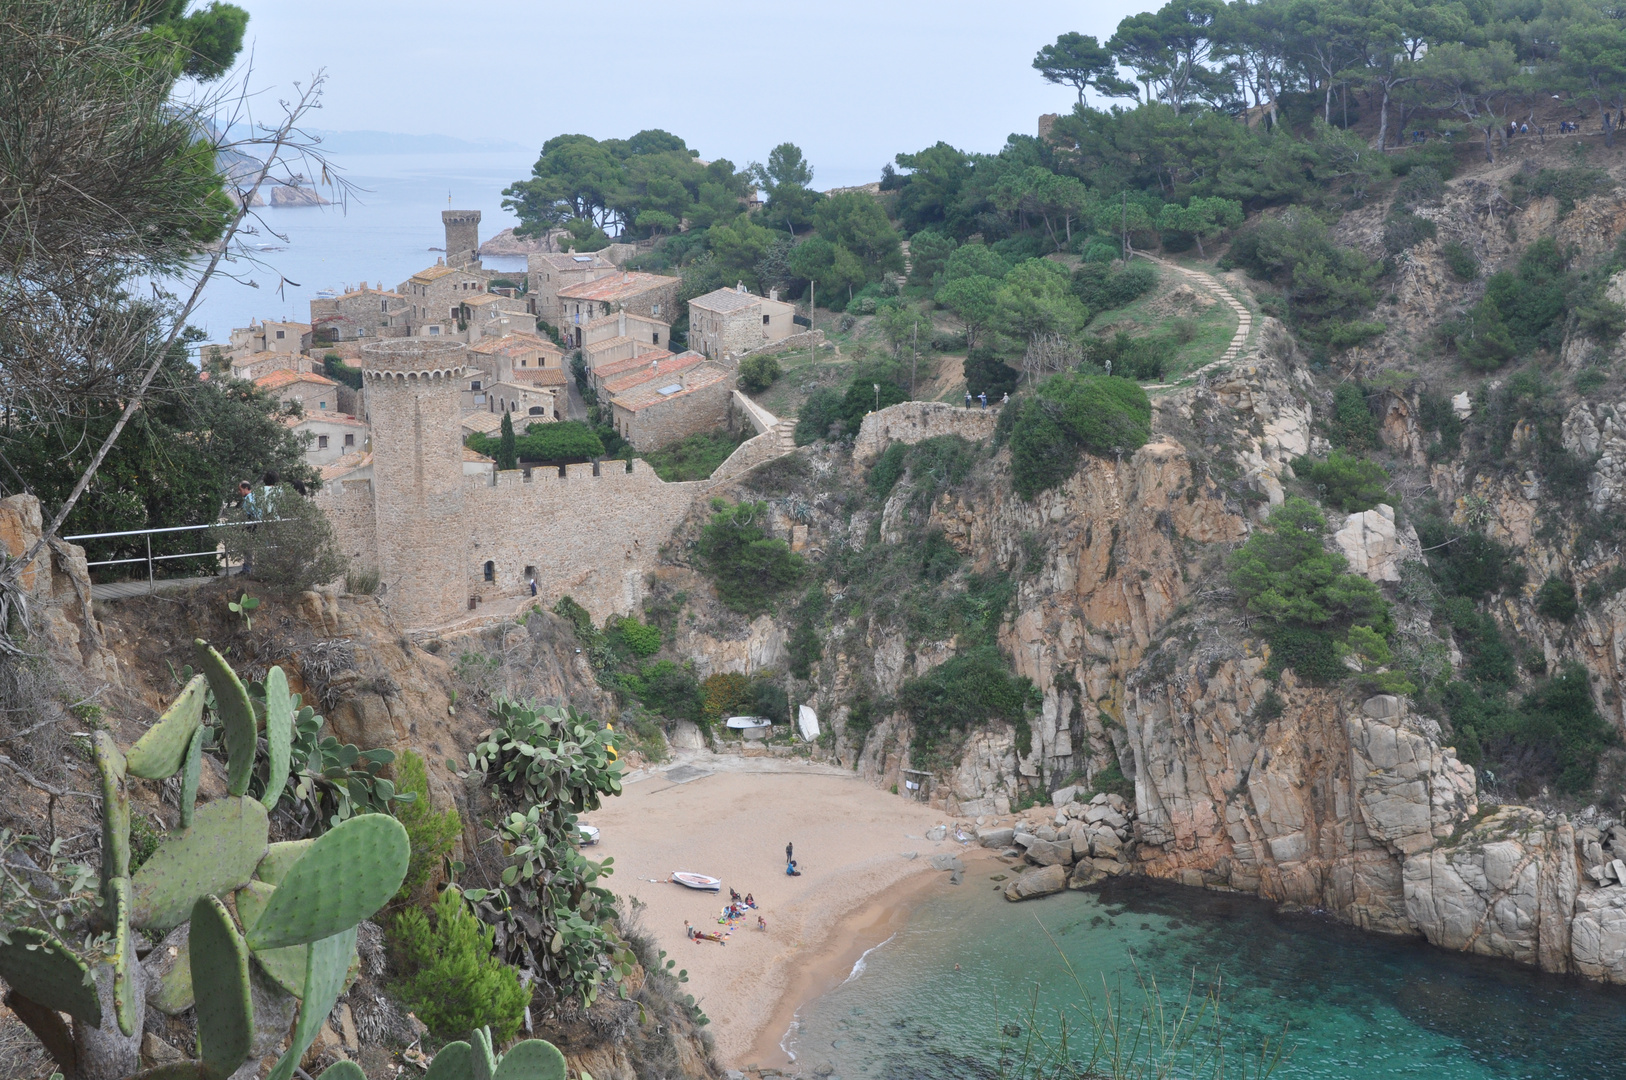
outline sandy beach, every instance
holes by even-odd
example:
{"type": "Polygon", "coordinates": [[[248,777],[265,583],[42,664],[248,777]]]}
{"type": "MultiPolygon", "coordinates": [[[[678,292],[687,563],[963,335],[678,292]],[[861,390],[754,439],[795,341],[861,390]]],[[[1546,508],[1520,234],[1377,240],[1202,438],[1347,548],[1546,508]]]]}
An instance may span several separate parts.
{"type": "Polygon", "coordinates": [[[705,774],[678,784],[661,771],[642,775],[585,820],[603,830],[594,857],[614,855],[614,874],[607,884],[617,893],[643,902],[642,923],[690,976],[689,989],[710,1019],[719,1059],[728,1067],[783,1064],[778,1044],[799,1006],[843,980],[862,951],[886,939],[901,923],[910,902],[933,889],[949,889],[948,874],[931,869],[929,857],[940,852],[979,853],[952,840],[952,821],[939,811],[874,788],[840,769],[790,760],[701,755],[688,759],[679,779],[701,770],[705,774]],[[723,944],[688,941],[683,922],[714,932],[730,888],[754,895],[758,911],[723,944]],[[721,894],[694,891],[664,880],[680,869],[722,878],[721,894]],[[785,875],[785,843],[792,842],[802,877],[785,875]],[[951,839],[934,843],[923,836],[934,824],[950,825],[951,839]],[[754,927],[759,912],[769,923],[765,934],[754,927]]]}

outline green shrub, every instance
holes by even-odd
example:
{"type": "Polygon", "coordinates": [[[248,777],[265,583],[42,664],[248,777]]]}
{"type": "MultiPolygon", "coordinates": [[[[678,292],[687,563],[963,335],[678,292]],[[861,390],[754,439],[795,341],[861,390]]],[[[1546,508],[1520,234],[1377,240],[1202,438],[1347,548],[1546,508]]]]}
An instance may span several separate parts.
{"type": "Polygon", "coordinates": [[[1573,585],[1559,576],[1550,576],[1542,585],[1538,591],[1535,600],[1536,609],[1542,616],[1564,623],[1571,622],[1577,613],[1579,605],[1573,585]]]}
{"type": "Polygon", "coordinates": [[[1459,451],[1464,427],[1463,421],[1457,416],[1449,398],[1441,393],[1429,391],[1420,394],[1418,419],[1421,430],[1436,435],[1436,440],[1426,449],[1429,461],[1437,461],[1454,456],[1459,451]]]}
{"type": "Polygon", "coordinates": [[[1014,419],[1011,440],[1013,476],[1017,492],[1027,499],[1071,476],[1080,450],[1102,455],[1133,452],[1145,443],[1150,436],[1150,404],[1144,390],[1134,381],[1120,377],[1062,373],[1043,382],[1014,419]]]}
{"type": "Polygon", "coordinates": [[[1503,775],[1499,778],[1519,780],[1518,788],[1532,793],[1539,782],[1550,782],[1560,793],[1584,794],[1593,784],[1600,755],[1620,741],[1617,732],[1598,714],[1592,699],[1587,671],[1580,664],[1572,663],[1528,693],[1515,709],[1502,693],[1482,694],[1466,683],[1454,682],[1445,687],[1442,698],[1457,734],[1459,754],[1466,750],[1503,775]]]}
{"type": "Polygon", "coordinates": [[[826,386],[813,391],[803,403],[799,410],[794,436],[796,445],[801,446],[831,437],[834,427],[843,421],[841,392],[826,386]]]}
{"type": "Polygon", "coordinates": [[[1392,256],[1435,236],[1436,228],[1434,221],[1419,216],[1405,209],[1397,209],[1389,215],[1384,224],[1383,241],[1385,249],[1392,256]]]}
{"type": "Polygon", "coordinates": [[[1188,329],[1193,337],[1196,329],[1189,321],[1176,319],[1168,322],[1170,332],[1134,337],[1123,331],[1118,331],[1109,339],[1099,339],[1092,358],[1104,367],[1110,364],[1110,371],[1120,376],[1139,381],[1159,380],[1173,362],[1180,346],[1191,340],[1188,329]]]}
{"type": "Polygon", "coordinates": [[[736,433],[723,430],[693,433],[683,439],[656,450],[641,455],[661,479],[671,483],[706,479],[754,433],[748,426],[736,433]]]}
{"type": "Polygon", "coordinates": [[[1020,378],[1020,372],[1006,364],[992,348],[980,346],[969,351],[962,367],[967,389],[974,397],[986,391],[990,399],[996,399],[1015,390],[1020,378]]]}
{"type": "Polygon", "coordinates": [[[1027,728],[1028,718],[1040,703],[1040,694],[1029,679],[1012,674],[1005,658],[993,646],[982,646],[957,655],[924,675],[906,681],[898,691],[898,707],[907,715],[913,727],[912,750],[916,761],[932,760],[938,742],[956,734],[1000,719],[1018,727],[1018,747],[1026,748],[1019,734],[1027,728]]]}
{"type": "Polygon", "coordinates": [[[766,612],[783,593],[797,584],[805,574],[805,562],[784,540],[768,538],[758,523],[768,515],[767,503],[742,502],[735,507],[714,499],[714,514],[702,533],[696,548],[702,566],[710,575],[725,606],[742,614],[753,616],[766,612]]]}
{"type": "Polygon", "coordinates": [[[1370,409],[1365,391],[1356,383],[1344,382],[1335,387],[1333,413],[1329,426],[1329,437],[1333,445],[1354,453],[1366,453],[1377,449],[1381,444],[1378,424],[1370,409]]]}
{"type": "MultiPolygon", "coordinates": [[[[300,593],[332,582],[346,574],[350,563],[338,546],[329,518],[312,500],[301,495],[288,485],[280,485],[269,497],[259,488],[263,520],[253,528],[237,528],[225,530],[225,545],[228,556],[251,565],[249,577],[285,594],[300,593]]],[[[231,513],[232,520],[247,520],[239,510],[231,513]]]]}
{"type": "Polygon", "coordinates": [[[1134,783],[1125,777],[1118,760],[1114,758],[1095,772],[1091,779],[1089,794],[1091,798],[1098,794],[1116,794],[1129,801],[1133,801],[1135,797],[1134,783]]]}
{"type": "Polygon", "coordinates": [[[827,607],[827,597],[822,587],[815,585],[807,591],[795,614],[795,625],[787,644],[790,672],[796,678],[806,680],[811,678],[813,665],[822,658],[824,642],[819,632],[819,622],[824,615],[827,607]]]}
{"type": "Polygon", "coordinates": [[[764,355],[752,355],[740,361],[738,373],[738,385],[741,390],[749,394],[759,393],[767,389],[782,376],[782,370],[776,358],[764,355]]]}
{"type": "Polygon", "coordinates": [[[1517,661],[1494,617],[1477,609],[1467,597],[1453,597],[1445,600],[1440,610],[1449,623],[1463,659],[1462,672],[1479,690],[1505,692],[1516,685],[1518,678],[1517,661]]]}
{"type": "Polygon", "coordinates": [[[1125,306],[1149,292],[1156,286],[1157,273],[1151,264],[1139,260],[1117,271],[1102,263],[1087,262],[1072,273],[1071,284],[1073,293],[1093,315],[1125,306]]]}
{"type": "Polygon", "coordinates": [[[362,389],[362,369],[346,364],[340,356],[329,353],[324,358],[324,373],[327,377],[358,391],[362,389]]]}
{"type": "Polygon", "coordinates": [[[867,485],[872,496],[880,500],[885,500],[905,472],[909,449],[909,445],[902,443],[893,443],[879,456],[871,467],[867,479],[867,485]]]}
{"type": "Polygon", "coordinates": [[[399,978],[391,990],[441,1041],[466,1038],[472,1030],[489,1024],[496,1042],[506,1042],[517,1033],[530,997],[516,970],[494,955],[494,933],[467,910],[457,887],[446,888],[427,915],[414,907],[398,914],[391,927],[390,944],[399,978]]]}
{"type": "Polygon", "coordinates": [[[1613,188],[1613,183],[1605,170],[1587,167],[1543,168],[1531,176],[1525,173],[1516,173],[1510,183],[1514,201],[1522,204],[1530,198],[1553,197],[1557,199],[1561,218],[1573,210],[1577,202],[1595,193],[1613,188]]]}
{"type": "MultiPolygon", "coordinates": [[[[560,421],[532,425],[526,433],[517,437],[514,445],[521,462],[581,462],[604,456],[605,448],[602,441],[590,426],[580,421],[560,421]]],[[[464,442],[469,449],[495,458],[500,450],[501,439],[473,432],[464,442]]]]}
{"type": "Polygon", "coordinates": [[[1471,281],[1478,277],[1480,270],[1479,261],[1470,248],[1459,241],[1449,240],[1441,245],[1440,250],[1450,272],[1461,281],[1471,281]]]}
{"type": "Polygon", "coordinates": [[[1408,209],[1423,205],[1433,205],[1440,202],[1444,195],[1444,179],[1439,170],[1429,165],[1421,165],[1409,170],[1397,186],[1395,204],[1408,209]]]}
{"type": "Polygon", "coordinates": [[[1606,574],[1582,587],[1582,602],[1589,607],[1594,606],[1607,598],[1617,594],[1626,588],[1626,567],[1617,565],[1609,570],[1606,574]]]}
{"type": "Polygon", "coordinates": [[[1488,278],[1485,295],[1452,335],[1454,345],[1463,362],[1475,371],[1493,371],[1515,356],[1539,349],[1555,349],[1559,344],[1572,293],[1579,297],[1578,285],[1566,271],[1565,260],[1552,237],[1545,237],[1532,244],[1522,255],[1515,271],[1499,271],[1488,278]]]}
{"type": "Polygon", "coordinates": [[[1340,638],[1353,625],[1365,625],[1384,638],[1393,629],[1388,604],[1376,586],[1366,578],[1348,573],[1344,557],[1325,549],[1326,520],[1315,506],[1301,499],[1291,497],[1273,511],[1264,528],[1255,532],[1230,558],[1229,580],[1247,610],[1266,621],[1265,635],[1272,645],[1272,669],[1288,667],[1313,680],[1330,681],[1348,672],[1342,666],[1340,638]]]}
{"type": "Polygon", "coordinates": [[[634,657],[645,658],[658,652],[662,644],[662,634],[658,627],[647,625],[632,616],[611,616],[604,631],[612,646],[623,648],[634,657]]]}
{"type": "Polygon", "coordinates": [[[680,664],[670,660],[660,660],[644,667],[637,674],[624,679],[624,687],[640,700],[647,709],[670,720],[685,720],[698,721],[704,718],[705,698],[698,681],[687,663],[680,664]]]}
{"type": "Polygon", "coordinates": [[[1476,601],[1500,591],[1519,588],[1525,581],[1525,571],[1517,561],[1513,549],[1475,531],[1455,531],[1441,517],[1429,515],[1419,518],[1415,524],[1430,567],[1443,593],[1476,601]]]}
{"type": "Polygon", "coordinates": [[[1385,487],[1390,477],[1386,470],[1369,459],[1354,457],[1335,450],[1327,460],[1318,462],[1308,457],[1300,457],[1293,462],[1293,468],[1298,477],[1317,487],[1324,504],[1348,514],[1367,510],[1392,499],[1385,487]]]}
{"type": "Polygon", "coordinates": [[[426,764],[420,755],[406,749],[397,760],[395,784],[398,793],[415,795],[413,801],[396,803],[395,816],[407,830],[411,853],[408,871],[396,899],[407,900],[432,878],[462,831],[462,822],[455,806],[439,813],[434,810],[430,799],[426,764]]]}
{"type": "Polygon", "coordinates": [[[1226,269],[1240,266],[1256,279],[1269,281],[1285,289],[1288,320],[1311,342],[1339,346],[1351,343],[1349,339],[1377,324],[1362,323],[1361,318],[1377,301],[1373,285],[1383,271],[1382,265],[1359,251],[1334,243],[1325,224],[1311,212],[1295,207],[1238,235],[1220,265],[1226,269]],[[1343,328],[1337,343],[1330,340],[1339,328],[1343,328]]]}

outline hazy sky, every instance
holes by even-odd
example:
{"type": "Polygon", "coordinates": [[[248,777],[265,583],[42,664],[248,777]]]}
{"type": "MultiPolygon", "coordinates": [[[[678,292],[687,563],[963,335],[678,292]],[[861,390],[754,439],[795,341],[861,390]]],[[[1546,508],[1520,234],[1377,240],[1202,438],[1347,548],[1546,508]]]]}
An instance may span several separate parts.
{"type": "Polygon", "coordinates": [[[598,0],[584,4],[529,0],[493,5],[397,0],[388,4],[347,0],[235,0],[249,10],[254,87],[280,89],[322,67],[331,76],[324,108],[311,126],[335,130],[373,130],[510,139],[533,148],[560,132],[619,138],[650,127],[672,130],[708,159],[763,160],[773,145],[789,139],[805,150],[821,187],[872,180],[896,152],[920,149],[940,139],[969,150],[995,151],[1011,132],[1033,133],[1039,113],[1070,109],[1074,91],[1047,83],[1029,66],[1036,49],[1068,30],[1108,37],[1122,16],[1153,6],[1144,0],[1109,0],[1091,5],[1038,0],[1005,4],[962,0],[830,0],[812,4],[750,4],[700,0],[598,0]]]}

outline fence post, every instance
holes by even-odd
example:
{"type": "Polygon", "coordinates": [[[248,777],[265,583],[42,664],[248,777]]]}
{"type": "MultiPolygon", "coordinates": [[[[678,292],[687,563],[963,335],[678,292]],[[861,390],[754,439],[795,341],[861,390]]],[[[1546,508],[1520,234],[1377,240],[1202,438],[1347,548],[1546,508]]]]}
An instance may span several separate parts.
{"type": "Polygon", "coordinates": [[[149,574],[149,595],[155,595],[155,590],[154,569],[151,551],[151,533],[149,532],[145,535],[146,547],[146,555],[149,574]]]}

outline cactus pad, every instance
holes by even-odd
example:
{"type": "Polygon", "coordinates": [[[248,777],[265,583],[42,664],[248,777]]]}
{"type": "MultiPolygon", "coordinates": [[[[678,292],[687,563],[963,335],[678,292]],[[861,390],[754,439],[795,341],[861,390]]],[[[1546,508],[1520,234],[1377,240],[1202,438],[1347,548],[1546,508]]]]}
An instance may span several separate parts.
{"type": "Polygon", "coordinates": [[[423,1080],[472,1080],[472,1048],[468,1042],[459,1041],[447,1044],[435,1055],[423,1080]]]}
{"type": "Polygon", "coordinates": [[[195,901],[202,896],[227,892],[247,884],[267,850],[267,811],[258,801],[245,797],[220,799],[199,808],[191,828],[166,838],[133,878],[132,922],[137,928],[167,930],[185,920],[195,901]]]}
{"type": "Polygon", "coordinates": [[[100,1027],[102,1013],[100,1001],[85,964],[42,931],[31,928],[14,928],[9,931],[10,944],[0,943],[0,975],[11,988],[32,1001],[56,1011],[67,1012],[77,1020],[93,1027],[100,1027]]]}
{"type": "Polygon", "coordinates": [[[137,990],[139,979],[132,974],[137,962],[130,924],[131,898],[131,878],[121,877],[110,883],[110,896],[112,900],[112,916],[114,921],[113,994],[117,1024],[122,1034],[129,1036],[135,1033],[137,1010],[137,990]]]}
{"type": "Polygon", "coordinates": [[[302,857],[314,843],[313,839],[272,843],[255,873],[256,879],[274,885],[279,885],[290,867],[302,857]]]}
{"type": "Polygon", "coordinates": [[[226,908],[214,896],[200,896],[192,908],[190,931],[190,965],[195,993],[200,1055],[208,1072],[222,1078],[229,1076],[250,1056],[254,1031],[247,948],[233,926],[226,908]]]}
{"type": "Polygon", "coordinates": [[[265,727],[268,749],[268,776],[262,799],[268,810],[274,810],[286,784],[289,772],[294,730],[294,704],[288,688],[287,677],[279,665],[270,669],[265,681],[265,727]]]}
{"type": "Polygon", "coordinates": [[[474,1080],[493,1080],[498,1063],[491,1037],[489,1027],[482,1026],[471,1033],[471,1073],[474,1080]]]}
{"type": "Polygon", "coordinates": [[[196,795],[201,776],[201,761],[204,732],[201,727],[194,731],[188,746],[182,769],[182,782],[179,800],[179,826],[183,829],[190,828],[193,822],[196,808],[196,795]]]}
{"type": "Polygon", "coordinates": [[[130,749],[127,756],[128,771],[138,777],[156,780],[166,779],[182,768],[193,734],[200,726],[207,684],[206,679],[200,674],[189,682],[171,706],[160,718],[130,749]]]}
{"type": "Polygon", "coordinates": [[[190,962],[190,942],[189,933],[172,946],[160,945],[160,948],[174,948],[177,955],[165,961],[169,966],[157,977],[156,986],[149,985],[147,999],[148,1005],[168,1016],[177,1015],[191,1008],[194,1003],[194,992],[191,979],[190,962]]]}
{"type": "Polygon", "coordinates": [[[357,930],[353,925],[340,933],[312,943],[309,947],[309,957],[301,994],[301,1007],[288,1050],[270,1073],[267,1080],[288,1080],[333,1008],[347,981],[350,962],[356,951],[357,930]]]}
{"type": "Polygon", "coordinates": [[[228,757],[228,793],[235,796],[246,795],[252,774],[257,742],[257,725],[251,701],[244,685],[223,657],[203,640],[197,639],[194,644],[200,667],[214,693],[216,712],[223,728],[224,742],[228,757]]]}
{"type": "Polygon", "coordinates": [[[533,1039],[520,1042],[511,1048],[502,1058],[494,1074],[494,1080],[566,1080],[566,1061],[561,1052],[550,1042],[533,1039]]]}
{"type": "MultiPolygon", "coordinates": [[[[270,978],[290,994],[297,996],[301,994],[306,971],[309,946],[302,945],[252,952],[253,958],[270,978]]],[[[235,894],[237,913],[242,926],[248,928],[254,925],[275,890],[275,886],[256,880],[248,883],[235,894]]]]}
{"type": "Polygon", "coordinates": [[[350,818],[315,840],[310,849],[287,871],[262,915],[248,933],[249,943],[256,951],[317,941],[350,928],[377,911],[396,894],[405,876],[411,849],[405,829],[395,819],[383,814],[367,814],[350,818]]]}
{"type": "Polygon", "coordinates": [[[101,879],[104,903],[111,904],[110,884],[112,880],[129,876],[130,849],[129,844],[130,815],[128,793],[125,783],[126,759],[107,731],[96,731],[93,740],[93,751],[100,775],[104,802],[102,818],[102,852],[101,879]]]}
{"type": "Polygon", "coordinates": [[[336,1062],[321,1074],[318,1080],[367,1080],[366,1075],[356,1062],[348,1060],[342,1060],[336,1062]]]}

